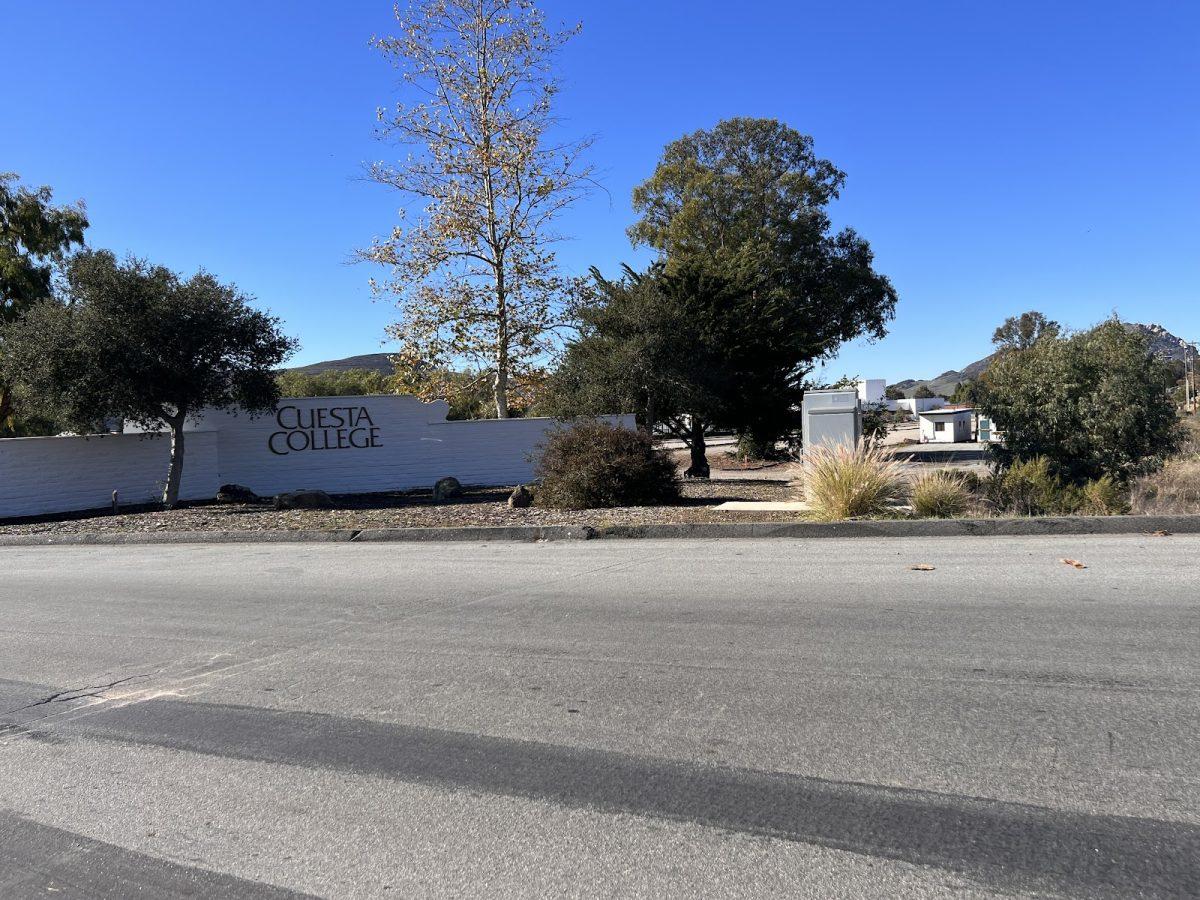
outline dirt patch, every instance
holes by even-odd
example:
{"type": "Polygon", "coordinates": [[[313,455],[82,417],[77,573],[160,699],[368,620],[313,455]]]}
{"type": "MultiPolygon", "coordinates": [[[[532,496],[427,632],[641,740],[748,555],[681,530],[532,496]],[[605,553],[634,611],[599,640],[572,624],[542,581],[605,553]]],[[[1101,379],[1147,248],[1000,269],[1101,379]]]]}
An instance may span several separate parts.
{"type": "Polygon", "coordinates": [[[803,517],[796,513],[754,513],[715,510],[716,505],[731,500],[781,501],[793,498],[786,482],[724,479],[683,483],[679,505],[576,511],[508,508],[507,499],[513,488],[467,488],[460,498],[436,504],[429,490],[355,495],[334,495],[335,509],[274,511],[268,504],[240,504],[192,503],[170,511],[149,509],[133,510],[116,515],[101,512],[0,523],[0,534],[52,534],[172,531],[296,530],[536,525],[625,525],[759,521],[795,521],[803,517]]]}

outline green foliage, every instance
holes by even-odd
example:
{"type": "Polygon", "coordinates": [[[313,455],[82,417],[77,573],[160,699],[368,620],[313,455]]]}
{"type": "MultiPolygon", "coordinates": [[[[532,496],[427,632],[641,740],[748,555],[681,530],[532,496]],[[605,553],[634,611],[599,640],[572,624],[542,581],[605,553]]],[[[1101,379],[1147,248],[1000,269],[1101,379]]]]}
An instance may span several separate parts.
{"type": "MultiPolygon", "coordinates": [[[[10,173],[0,173],[0,329],[16,320],[34,304],[51,296],[54,273],[72,247],[82,245],[88,223],[82,204],[71,206],[52,206],[52,191],[47,186],[35,189],[17,186],[17,175],[10,173]]],[[[22,436],[31,432],[40,433],[51,425],[45,416],[35,412],[27,412],[22,416],[15,416],[12,389],[0,380],[0,436],[22,436]]]]}
{"type": "Polygon", "coordinates": [[[994,475],[987,487],[989,498],[996,510],[1004,514],[1036,516],[1045,515],[1113,515],[1128,512],[1127,490],[1113,478],[1106,476],[1077,484],[1062,479],[1055,475],[1051,461],[1044,457],[1037,457],[1029,460],[1019,461],[994,475]]]}
{"type": "Polygon", "coordinates": [[[1145,338],[1127,330],[1115,318],[1090,330],[1066,337],[1045,334],[1026,350],[1000,354],[981,382],[980,406],[1006,438],[1003,447],[992,447],[1002,467],[1017,459],[1044,457],[1052,471],[1070,482],[1081,483],[1108,475],[1121,482],[1154,468],[1178,447],[1181,435],[1170,393],[1169,369],[1151,354],[1145,338]]]}
{"type": "MultiPolygon", "coordinates": [[[[813,155],[812,139],[772,119],[734,118],[670,143],[651,178],[634,190],[634,207],[641,217],[629,231],[634,243],[654,247],[665,260],[665,271],[654,278],[663,294],[680,306],[670,315],[653,317],[657,326],[682,324],[689,332],[682,341],[669,340],[672,372],[693,367],[677,358],[678,348],[698,347],[719,365],[695,387],[709,399],[719,395],[716,412],[703,417],[706,423],[733,428],[759,446],[770,445],[797,425],[793,411],[815,362],[830,357],[843,342],[860,336],[881,337],[894,312],[896,293],[887,278],[874,272],[871,247],[850,228],[834,233],[825,207],[839,192],[845,176],[829,162],[813,155]],[[704,320],[693,325],[686,320],[698,311],[704,320]],[[710,308],[716,302],[729,304],[725,311],[710,308]]],[[[657,421],[670,421],[670,414],[656,405],[657,421]]],[[[700,417],[703,409],[682,410],[700,417]]]]}
{"type": "MultiPolygon", "coordinates": [[[[597,290],[595,300],[579,309],[580,337],[569,346],[560,368],[552,378],[545,408],[553,415],[564,417],[634,411],[645,426],[664,423],[682,428],[679,420],[686,415],[727,425],[744,425],[744,387],[737,376],[750,374],[758,331],[746,322],[754,302],[752,286],[710,271],[699,264],[686,264],[670,275],[658,264],[642,274],[626,269],[624,279],[612,282],[594,272],[597,290]]],[[[760,345],[764,355],[770,351],[767,340],[760,345]]]]}
{"type": "Polygon", "coordinates": [[[964,515],[971,506],[972,498],[971,491],[962,477],[956,473],[944,470],[919,473],[914,477],[911,484],[911,504],[916,516],[928,518],[952,518],[964,515]]]}
{"type": "Polygon", "coordinates": [[[16,185],[17,175],[10,173],[0,173],[0,324],[11,322],[33,304],[50,296],[55,265],[61,262],[71,248],[82,244],[88,223],[82,204],[56,207],[52,205],[52,191],[47,187],[32,189],[16,185]]]}
{"type": "Polygon", "coordinates": [[[974,406],[978,404],[980,393],[978,380],[972,379],[967,379],[957,384],[949,399],[951,403],[960,404],[964,403],[974,406]]]}
{"type": "Polygon", "coordinates": [[[1078,512],[1084,515],[1102,516],[1123,514],[1129,512],[1129,504],[1126,490],[1112,478],[1107,476],[1087,482],[1080,489],[1078,512]]]}
{"type": "Polygon", "coordinates": [[[1062,326],[1037,311],[1029,311],[1020,315],[1008,318],[993,332],[992,343],[1000,350],[1013,350],[1020,351],[1027,350],[1043,337],[1053,337],[1059,334],[1062,326]]]}
{"type": "Polygon", "coordinates": [[[277,378],[281,397],[331,397],[385,394],[394,393],[394,378],[377,371],[368,369],[349,369],[308,374],[293,370],[278,373],[277,378]]]}
{"type": "Polygon", "coordinates": [[[3,331],[4,353],[2,376],[18,386],[19,393],[76,431],[90,432],[103,420],[118,417],[156,428],[166,421],[172,431],[174,451],[163,502],[174,505],[181,474],[184,421],[208,408],[238,407],[251,413],[272,409],[280,394],[274,370],[293,350],[296,342],[280,334],[278,320],[251,308],[246,297],[203,271],[185,281],[170,270],[133,259],[121,264],[109,251],[76,254],[66,270],[70,304],[42,301],[3,331]]]}
{"type": "Polygon", "coordinates": [[[547,441],[536,468],[540,484],[535,493],[536,505],[562,509],[576,509],[669,504],[678,498],[678,486],[674,463],[668,455],[655,450],[652,439],[645,433],[594,421],[584,421],[552,434],[547,441]]]}
{"type": "Polygon", "coordinates": [[[920,384],[915,390],[913,395],[915,399],[931,399],[938,396],[925,384],[920,384]]]}
{"type": "Polygon", "coordinates": [[[862,435],[865,440],[872,441],[882,440],[896,425],[910,421],[909,415],[903,410],[890,410],[885,402],[863,404],[861,420],[862,435]]]}
{"type": "Polygon", "coordinates": [[[1064,484],[1053,473],[1049,459],[1040,456],[1027,460],[1017,461],[995,475],[989,487],[990,498],[998,511],[1016,515],[1053,515],[1069,513],[1071,505],[1064,496],[1064,484]]]}
{"type": "Polygon", "coordinates": [[[890,386],[885,389],[885,399],[890,400],[899,400],[904,399],[904,394],[902,390],[894,386],[890,386]]]}
{"type": "Polygon", "coordinates": [[[876,444],[861,442],[857,447],[818,445],[805,449],[801,480],[803,497],[816,519],[828,521],[884,515],[904,495],[905,481],[902,465],[897,461],[891,451],[876,444]]]}

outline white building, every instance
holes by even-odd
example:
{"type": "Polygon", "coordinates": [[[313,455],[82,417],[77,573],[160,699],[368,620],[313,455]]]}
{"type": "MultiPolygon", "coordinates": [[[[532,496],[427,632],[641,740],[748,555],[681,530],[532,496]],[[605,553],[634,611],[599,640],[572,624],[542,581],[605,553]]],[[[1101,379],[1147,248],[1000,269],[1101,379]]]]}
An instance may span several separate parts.
{"type": "Polygon", "coordinates": [[[914,418],[923,412],[940,408],[946,405],[947,399],[940,397],[930,398],[905,398],[895,401],[896,409],[905,410],[914,418]]]}
{"type": "Polygon", "coordinates": [[[860,379],[857,383],[857,391],[860,404],[865,405],[871,405],[885,402],[886,384],[885,379],[860,379]]]}
{"type": "Polygon", "coordinates": [[[975,410],[970,407],[922,411],[918,415],[920,443],[959,443],[972,441],[975,410]]]}

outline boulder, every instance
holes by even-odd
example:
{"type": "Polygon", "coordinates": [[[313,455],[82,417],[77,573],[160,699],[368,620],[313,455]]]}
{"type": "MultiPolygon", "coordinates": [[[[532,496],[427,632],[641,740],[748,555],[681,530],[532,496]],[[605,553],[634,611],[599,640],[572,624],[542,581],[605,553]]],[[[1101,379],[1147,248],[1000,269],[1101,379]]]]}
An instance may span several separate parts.
{"type": "Polygon", "coordinates": [[[461,496],[462,492],[462,485],[455,477],[445,477],[438,480],[433,487],[433,498],[435,502],[440,502],[461,496]]]}
{"type": "Polygon", "coordinates": [[[215,499],[221,503],[259,503],[261,498],[247,487],[236,484],[225,484],[220,486],[215,499]]]}
{"type": "Polygon", "coordinates": [[[531,506],[533,502],[533,494],[525,485],[520,485],[513,491],[508,499],[508,506],[511,508],[527,508],[531,506]]]}
{"type": "Polygon", "coordinates": [[[319,490],[310,490],[306,489],[282,493],[274,497],[274,506],[275,510],[300,509],[326,509],[334,507],[334,502],[326,492],[319,490]]]}

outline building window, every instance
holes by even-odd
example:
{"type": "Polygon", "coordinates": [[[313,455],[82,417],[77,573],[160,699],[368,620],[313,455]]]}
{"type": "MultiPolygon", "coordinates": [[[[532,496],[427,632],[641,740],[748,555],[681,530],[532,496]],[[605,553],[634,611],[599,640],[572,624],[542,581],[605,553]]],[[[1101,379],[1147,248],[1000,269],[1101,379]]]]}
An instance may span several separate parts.
{"type": "Polygon", "coordinates": [[[936,432],[940,432],[945,431],[946,427],[946,423],[942,421],[937,421],[939,422],[935,422],[934,428],[936,432]]]}

